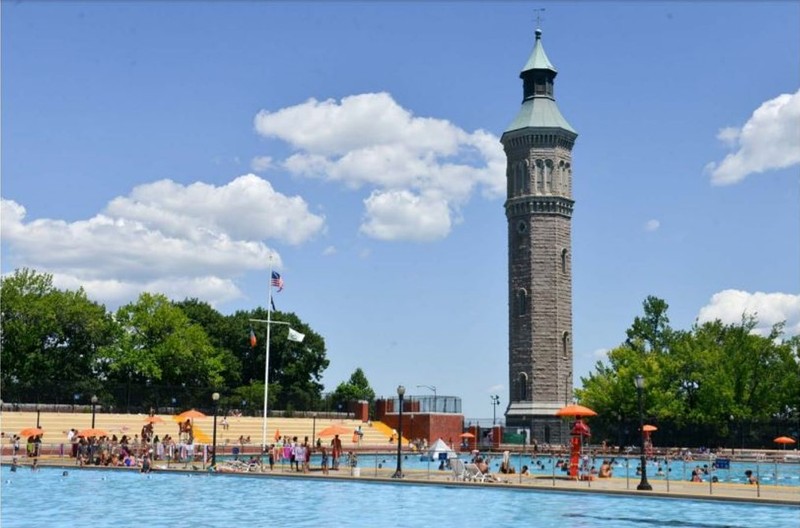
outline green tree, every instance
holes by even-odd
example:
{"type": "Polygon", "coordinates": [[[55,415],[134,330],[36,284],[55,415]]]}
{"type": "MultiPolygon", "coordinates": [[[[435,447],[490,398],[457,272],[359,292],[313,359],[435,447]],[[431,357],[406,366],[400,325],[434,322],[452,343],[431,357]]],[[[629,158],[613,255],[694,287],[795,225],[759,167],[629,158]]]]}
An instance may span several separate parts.
{"type": "Polygon", "coordinates": [[[622,421],[633,422],[632,418],[638,416],[633,378],[638,374],[643,375],[647,384],[644,403],[645,420],[667,421],[672,427],[692,429],[718,441],[730,436],[732,423],[766,422],[777,419],[789,420],[798,415],[798,386],[800,382],[796,337],[783,341],[783,324],[775,325],[767,336],[758,335],[756,317],[744,316],[739,324],[727,324],[717,321],[696,325],[689,331],[677,331],[669,328],[666,303],[654,297],[648,297],[644,304],[644,316],[636,317],[623,344],[609,352],[607,362],[598,362],[593,373],[583,380],[583,387],[576,392],[581,402],[598,412],[601,428],[618,426],[622,421]]]}
{"type": "Polygon", "coordinates": [[[331,399],[334,405],[342,404],[345,405],[349,402],[363,400],[371,402],[375,399],[375,394],[361,368],[357,368],[351,375],[348,381],[340,383],[332,394],[331,399]]]}
{"type": "Polygon", "coordinates": [[[636,317],[631,327],[626,331],[627,337],[626,344],[633,348],[640,348],[646,352],[659,353],[669,346],[673,333],[669,325],[669,319],[667,315],[668,305],[665,301],[654,296],[648,296],[643,303],[644,317],[636,317]]]}
{"type": "MultiPolygon", "coordinates": [[[[271,325],[270,336],[269,380],[269,407],[290,410],[309,410],[319,405],[323,387],[320,381],[322,374],[330,363],[326,356],[324,339],[293,313],[273,311],[268,316],[273,321],[288,323],[271,325]],[[288,327],[306,335],[301,343],[288,340],[288,327]]],[[[238,311],[228,317],[229,331],[223,342],[232,351],[241,365],[241,378],[245,392],[251,395],[257,395],[256,384],[261,390],[257,399],[248,399],[248,406],[263,406],[263,388],[266,353],[266,325],[260,322],[268,319],[267,309],[258,308],[251,311],[238,311]],[[256,335],[256,346],[250,346],[250,331],[256,335]]]]}
{"type": "Polygon", "coordinates": [[[125,305],[117,310],[116,317],[120,330],[115,346],[109,353],[109,365],[113,380],[147,386],[157,384],[183,388],[181,403],[206,405],[210,389],[221,387],[223,381],[224,361],[221,353],[210,344],[208,337],[201,326],[192,322],[182,310],[170,302],[163,294],[142,293],[136,302],[125,305]]]}
{"type": "Polygon", "coordinates": [[[79,400],[85,402],[90,394],[98,391],[106,370],[101,359],[104,350],[113,340],[115,324],[103,306],[89,300],[83,290],[64,291],[54,288],[51,275],[39,273],[29,269],[21,269],[2,279],[0,290],[2,297],[2,374],[3,396],[6,401],[23,400],[29,401],[38,400],[72,403],[74,394],[79,395],[79,400]]]}
{"type": "Polygon", "coordinates": [[[238,386],[242,380],[242,364],[230,347],[232,342],[236,346],[240,346],[242,342],[241,335],[233,336],[232,326],[233,320],[223,315],[206,302],[193,298],[173,303],[182,310],[192,322],[201,326],[208,337],[210,343],[215,349],[223,364],[223,385],[229,387],[238,386]]]}

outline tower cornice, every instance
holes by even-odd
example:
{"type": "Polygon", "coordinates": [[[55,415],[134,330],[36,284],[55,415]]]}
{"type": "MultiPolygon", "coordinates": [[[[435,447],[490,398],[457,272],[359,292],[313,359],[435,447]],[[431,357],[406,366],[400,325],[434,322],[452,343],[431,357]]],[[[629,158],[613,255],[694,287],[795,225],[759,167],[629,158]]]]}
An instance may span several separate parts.
{"type": "Polygon", "coordinates": [[[538,215],[556,215],[571,218],[575,201],[562,196],[532,196],[531,195],[508,199],[504,205],[508,219],[520,216],[525,216],[533,214],[538,215]]]}

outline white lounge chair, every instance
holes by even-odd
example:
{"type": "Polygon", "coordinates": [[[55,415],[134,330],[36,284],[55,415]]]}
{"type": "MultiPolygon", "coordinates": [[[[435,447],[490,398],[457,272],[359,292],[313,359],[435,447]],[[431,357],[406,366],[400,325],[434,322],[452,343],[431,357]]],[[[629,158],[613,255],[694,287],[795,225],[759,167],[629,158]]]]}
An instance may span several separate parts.
{"type": "Polygon", "coordinates": [[[466,480],[466,470],[464,461],[455,457],[454,459],[450,459],[450,463],[453,473],[454,479],[458,481],[466,480]]]}
{"type": "Polygon", "coordinates": [[[482,473],[478,466],[473,463],[465,464],[465,480],[468,480],[478,482],[484,482],[486,479],[486,474],[482,473]]]}

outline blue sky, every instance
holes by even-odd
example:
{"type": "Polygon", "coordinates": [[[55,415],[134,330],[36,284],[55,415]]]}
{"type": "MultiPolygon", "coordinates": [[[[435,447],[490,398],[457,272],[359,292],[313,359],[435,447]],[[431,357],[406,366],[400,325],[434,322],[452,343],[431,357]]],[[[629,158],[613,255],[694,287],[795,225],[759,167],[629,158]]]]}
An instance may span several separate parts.
{"type": "Polygon", "coordinates": [[[431,394],[423,385],[436,386],[439,395],[460,395],[468,418],[492,418],[490,395],[499,393],[503,410],[508,402],[506,224],[503,210],[505,159],[498,140],[522,103],[519,73],[534,46],[535,8],[544,7],[543,44],[558,73],[554,93],[563,114],[579,134],[574,151],[573,284],[575,383],[618,344],[649,293],[668,300],[673,327],[688,329],[698,318],[738,322],[743,311],[756,312],[765,327],[784,319],[793,334],[800,331],[800,2],[376,3],[188,2],[2,3],[2,272],[25,266],[52,273],[61,288],[84,286],[91,297],[114,309],[148,290],[209,301],[224,313],[265,305],[269,254],[287,285],[275,298],[279,309],[294,312],[325,338],[330,364],[323,381],[330,390],[361,366],[379,395],[390,395],[403,383],[411,394],[431,394]]]}

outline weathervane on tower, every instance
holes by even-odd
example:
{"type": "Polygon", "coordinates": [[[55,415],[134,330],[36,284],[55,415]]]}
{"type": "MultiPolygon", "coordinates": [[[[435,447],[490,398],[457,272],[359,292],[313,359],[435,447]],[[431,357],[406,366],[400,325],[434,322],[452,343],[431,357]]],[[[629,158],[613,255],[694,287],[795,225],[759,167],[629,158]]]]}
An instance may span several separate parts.
{"type": "Polygon", "coordinates": [[[547,9],[545,8],[534,8],[536,9],[532,9],[536,12],[536,29],[540,29],[541,27],[542,13],[547,9]]]}

